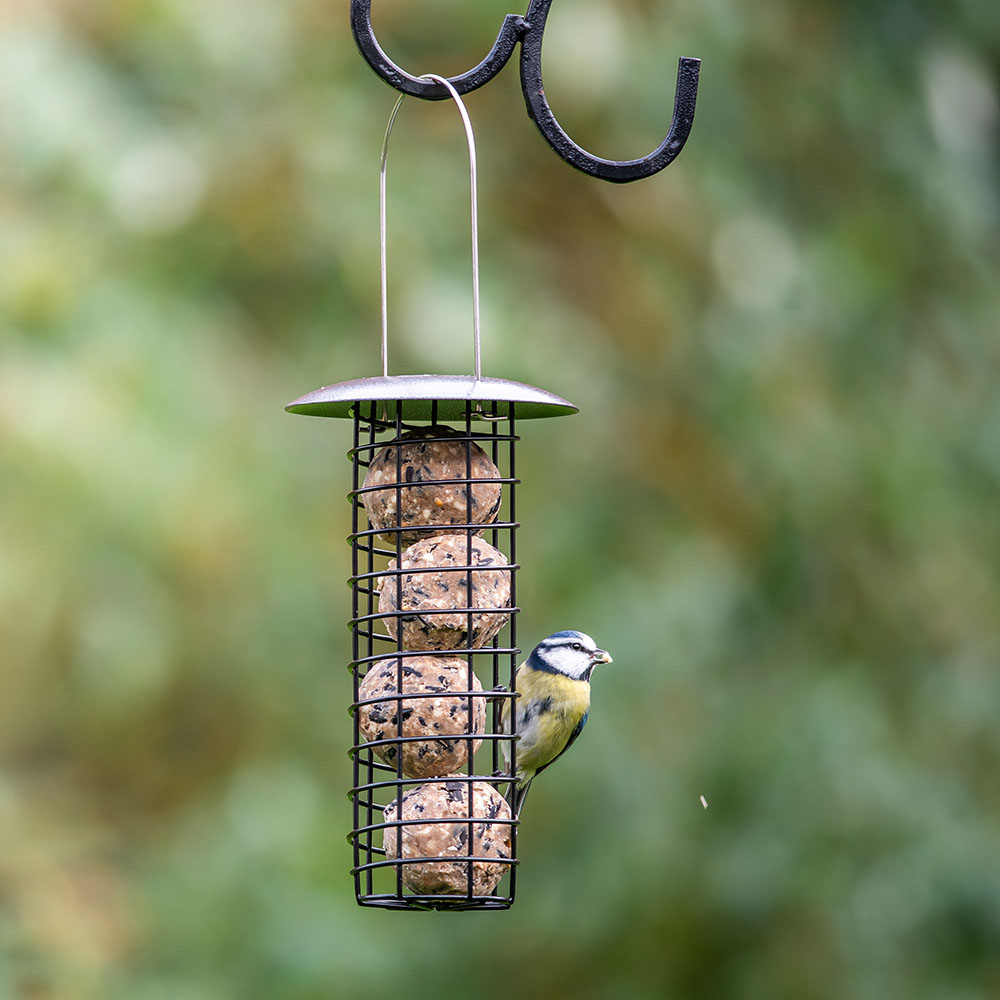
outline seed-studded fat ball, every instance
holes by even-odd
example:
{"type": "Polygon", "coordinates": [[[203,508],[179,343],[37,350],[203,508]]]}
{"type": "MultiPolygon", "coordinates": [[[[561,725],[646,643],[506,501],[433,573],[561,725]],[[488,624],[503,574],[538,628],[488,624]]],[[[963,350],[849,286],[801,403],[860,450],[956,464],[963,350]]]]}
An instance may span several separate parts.
{"type": "MultiPolygon", "coordinates": [[[[489,567],[507,567],[507,560],[502,553],[479,537],[471,537],[471,562],[469,561],[468,536],[440,535],[418,541],[403,553],[400,581],[391,572],[379,578],[379,612],[385,614],[397,611],[397,587],[401,587],[401,604],[404,648],[410,650],[437,650],[484,646],[502,628],[510,614],[479,611],[472,612],[472,636],[468,636],[469,614],[452,608],[503,608],[509,605],[511,590],[510,570],[489,567]],[[470,570],[446,568],[471,566],[472,602],[467,595],[470,570]]],[[[397,639],[397,618],[383,619],[390,635],[397,639]]],[[[387,568],[393,570],[396,564],[394,559],[387,568]]]]}
{"type": "MultiPolygon", "coordinates": [[[[401,534],[403,544],[411,544],[424,536],[464,530],[449,525],[487,524],[495,520],[501,500],[500,472],[476,442],[466,441],[450,427],[435,425],[406,432],[399,439],[386,445],[372,461],[364,481],[364,487],[385,487],[362,493],[362,500],[372,526],[382,531],[400,526],[405,529],[401,534]],[[475,480],[470,491],[466,483],[445,482],[441,480],[475,480]],[[395,483],[404,484],[398,491],[395,483]]],[[[394,532],[388,531],[382,536],[394,542],[394,532]]]]}
{"type": "Polygon", "coordinates": [[[403,793],[401,816],[397,817],[397,803],[394,799],[385,809],[384,820],[390,823],[398,819],[417,822],[401,827],[401,838],[397,838],[397,827],[387,827],[383,835],[387,860],[400,858],[398,839],[402,841],[402,860],[438,857],[455,857],[455,861],[415,862],[402,865],[402,878],[405,885],[414,892],[422,894],[466,894],[469,889],[468,880],[470,862],[472,866],[472,894],[478,896],[491,894],[508,869],[511,855],[511,814],[507,803],[492,785],[482,782],[472,782],[472,844],[469,843],[469,782],[447,779],[425,784],[403,793]],[[457,860],[469,856],[497,858],[497,862],[457,860]],[[419,820],[455,818],[455,823],[423,823],[419,820]]]}
{"type": "MultiPolygon", "coordinates": [[[[425,655],[416,657],[398,657],[378,663],[369,670],[359,687],[359,700],[384,699],[358,708],[359,729],[366,742],[398,738],[399,674],[402,670],[402,694],[422,697],[403,698],[402,703],[402,737],[423,737],[419,741],[387,744],[375,748],[375,754],[394,767],[401,747],[403,775],[419,778],[452,774],[463,766],[468,758],[469,740],[451,738],[484,732],[486,718],[485,697],[455,696],[452,691],[483,691],[480,682],[462,657],[425,655]],[[473,714],[471,729],[469,723],[470,700],[473,714]]],[[[473,754],[482,741],[472,740],[473,754]]]]}

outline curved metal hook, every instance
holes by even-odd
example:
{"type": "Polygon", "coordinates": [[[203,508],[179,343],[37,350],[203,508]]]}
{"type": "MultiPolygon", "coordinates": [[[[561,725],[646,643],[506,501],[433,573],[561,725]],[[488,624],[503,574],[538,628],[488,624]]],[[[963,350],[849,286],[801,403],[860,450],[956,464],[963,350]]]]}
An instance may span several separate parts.
{"type": "MultiPolygon", "coordinates": [[[[352,33],[360,51],[373,70],[394,88],[408,95],[431,100],[448,99],[451,95],[446,86],[410,74],[395,64],[382,49],[375,37],[371,22],[371,0],[351,0],[350,16],[352,33]]],[[[494,44],[484,60],[472,69],[447,80],[460,95],[471,92],[493,79],[508,62],[527,27],[524,16],[507,14],[494,44]]]]}
{"type": "MultiPolygon", "coordinates": [[[[647,177],[669,165],[681,151],[690,133],[695,113],[700,65],[700,59],[684,57],[679,60],[673,114],[669,131],[660,146],[646,157],[624,161],[608,160],[591,154],[575,143],[558,123],[546,99],[542,78],[541,59],[543,35],[552,0],[531,0],[526,16],[506,15],[496,41],[485,59],[474,68],[448,81],[457,93],[464,94],[477,89],[494,78],[510,59],[517,44],[521,42],[521,82],[528,114],[552,149],[569,164],[592,176],[612,182],[623,183],[647,177]]],[[[441,100],[452,96],[445,85],[409,74],[390,60],[375,38],[371,22],[371,0],[351,0],[350,12],[352,33],[360,51],[373,70],[385,81],[402,93],[429,100],[441,100]]]]}
{"type": "Polygon", "coordinates": [[[569,164],[593,176],[613,182],[623,183],[648,177],[669,165],[681,151],[690,133],[694,117],[701,59],[686,57],[679,58],[673,117],[667,135],[659,147],[646,157],[625,161],[614,161],[592,155],[575,143],[558,123],[546,99],[542,78],[541,55],[544,30],[552,0],[531,0],[527,15],[528,29],[522,39],[521,68],[521,82],[529,116],[554,151],[569,164]]]}

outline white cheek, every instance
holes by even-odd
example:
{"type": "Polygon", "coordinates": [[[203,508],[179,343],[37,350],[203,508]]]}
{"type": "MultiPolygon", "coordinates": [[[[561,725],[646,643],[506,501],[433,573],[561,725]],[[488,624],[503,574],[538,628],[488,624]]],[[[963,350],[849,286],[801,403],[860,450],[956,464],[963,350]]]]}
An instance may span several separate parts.
{"type": "Polygon", "coordinates": [[[568,648],[561,648],[554,651],[553,661],[558,670],[568,676],[579,679],[585,674],[590,662],[590,658],[586,653],[568,648]]]}
{"type": "Polygon", "coordinates": [[[574,658],[571,650],[564,648],[559,648],[553,651],[556,669],[568,675],[574,675],[574,658]]]}

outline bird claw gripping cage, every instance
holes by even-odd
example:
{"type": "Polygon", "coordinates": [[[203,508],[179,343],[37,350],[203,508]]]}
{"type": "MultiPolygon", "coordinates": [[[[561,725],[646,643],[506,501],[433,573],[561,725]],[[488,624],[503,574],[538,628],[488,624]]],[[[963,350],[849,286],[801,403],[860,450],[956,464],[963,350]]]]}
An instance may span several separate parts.
{"type": "Polygon", "coordinates": [[[572,143],[550,112],[541,83],[541,40],[551,0],[531,0],[526,17],[508,15],[492,52],[477,68],[459,77],[411,76],[390,61],[371,33],[370,0],[351,0],[351,25],[361,52],[379,75],[402,93],[388,120],[380,163],[380,228],[382,309],[381,376],[328,385],[287,405],[292,413],[350,419],[353,424],[351,505],[352,685],[352,871],[358,904],[393,909],[506,909],[513,903],[516,883],[518,817],[511,812],[516,778],[516,592],[516,448],[521,421],[575,413],[577,406],[540,388],[482,375],[480,354],[476,156],[472,127],[460,95],[489,82],[522,43],[522,84],[529,114],[557,153],[574,166],[608,181],[631,181],[663,169],[679,153],[692,126],[699,60],[681,59],[673,122],[662,146],[641,161],[609,161],[594,157],[572,143]],[[406,94],[433,100],[452,97],[461,114],[469,149],[472,242],[474,375],[388,375],[385,164],[393,124],[406,94]]]}

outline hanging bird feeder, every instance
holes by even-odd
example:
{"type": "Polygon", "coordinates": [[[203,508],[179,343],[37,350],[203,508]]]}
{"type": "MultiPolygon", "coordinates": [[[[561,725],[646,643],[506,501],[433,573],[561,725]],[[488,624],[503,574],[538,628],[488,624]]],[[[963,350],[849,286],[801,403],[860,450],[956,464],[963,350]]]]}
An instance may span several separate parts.
{"type": "Polygon", "coordinates": [[[359,905],[402,909],[504,909],[515,900],[517,819],[507,805],[513,788],[516,733],[501,727],[504,706],[514,704],[517,661],[516,445],[521,421],[576,413],[577,406],[541,388],[481,375],[476,159],[473,129],[460,95],[492,79],[522,42],[522,81],[530,114],[555,150],[576,167],[608,180],[627,181],[661,170],[677,155],[690,129],[697,84],[697,60],[681,60],[674,120],[665,143],[645,160],[619,163],[594,158],[571,142],[552,117],[540,84],[541,37],[551,0],[533,0],[526,18],[508,15],[492,52],[477,68],[459,77],[411,76],[390,62],[371,33],[370,0],[351,0],[351,24],[360,49],[377,73],[402,92],[390,116],[380,160],[380,233],[382,310],[381,375],[325,386],[287,405],[291,413],[349,419],[353,422],[351,531],[353,776],[353,876],[359,905]],[[388,146],[396,116],[407,93],[429,99],[452,98],[460,111],[469,149],[472,233],[473,375],[389,375],[386,261],[386,170],[388,146]]]}

